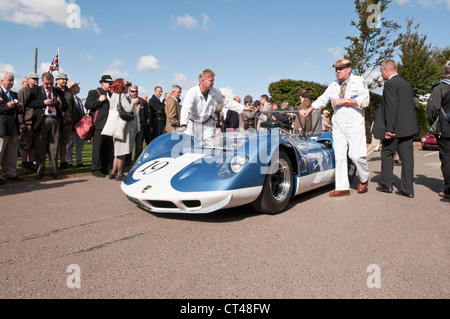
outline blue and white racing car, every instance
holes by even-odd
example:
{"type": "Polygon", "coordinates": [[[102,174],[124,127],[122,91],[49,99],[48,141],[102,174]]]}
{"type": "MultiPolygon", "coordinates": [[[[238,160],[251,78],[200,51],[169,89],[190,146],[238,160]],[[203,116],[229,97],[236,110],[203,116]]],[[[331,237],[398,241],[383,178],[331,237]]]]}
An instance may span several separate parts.
{"type": "MultiPolygon", "coordinates": [[[[284,210],[291,198],[320,187],[334,183],[335,169],[332,135],[329,131],[313,140],[306,136],[281,128],[281,123],[277,121],[261,123],[265,130],[227,133],[216,135],[216,139],[205,143],[191,136],[178,133],[164,134],[153,141],[145,150],[126,177],[121,186],[128,199],[142,208],[151,212],[166,213],[188,213],[197,214],[208,213],[223,209],[249,204],[256,210],[263,213],[276,214],[284,210]]],[[[356,172],[356,166],[348,159],[349,179],[352,180],[356,172]]]]}

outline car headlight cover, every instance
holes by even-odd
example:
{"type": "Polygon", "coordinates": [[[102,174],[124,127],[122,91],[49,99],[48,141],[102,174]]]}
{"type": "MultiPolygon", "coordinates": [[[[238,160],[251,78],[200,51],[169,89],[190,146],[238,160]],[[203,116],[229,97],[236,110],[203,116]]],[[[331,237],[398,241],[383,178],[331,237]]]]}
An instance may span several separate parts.
{"type": "Polygon", "coordinates": [[[240,172],[245,165],[246,165],[248,161],[248,157],[246,155],[238,154],[234,156],[233,156],[230,161],[230,167],[234,174],[235,173],[236,174],[240,172]]]}

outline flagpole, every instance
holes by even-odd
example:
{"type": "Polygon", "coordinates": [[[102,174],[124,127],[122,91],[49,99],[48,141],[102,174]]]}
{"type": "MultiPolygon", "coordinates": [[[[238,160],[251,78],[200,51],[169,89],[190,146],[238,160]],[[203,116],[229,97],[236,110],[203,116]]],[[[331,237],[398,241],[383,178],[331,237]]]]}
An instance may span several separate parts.
{"type": "Polygon", "coordinates": [[[37,68],[38,52],[38,48],[35,48],[35,61],[34,68],[34,72],[37,73],[37,68]]]}

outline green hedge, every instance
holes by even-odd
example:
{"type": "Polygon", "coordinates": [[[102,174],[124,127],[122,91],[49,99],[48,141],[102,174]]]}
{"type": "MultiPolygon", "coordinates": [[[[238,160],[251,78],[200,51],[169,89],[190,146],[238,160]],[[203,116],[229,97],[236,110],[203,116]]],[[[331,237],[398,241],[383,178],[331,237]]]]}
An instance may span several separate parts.
{"type": "MultiPolygon", "coordinates": [[[[309,81],[286,79],[284,79],[279,81],[271,83],[268,90],[272,101],[280,105],[283,101],[287,101],[290,106],[297,106],[300,104],[298,91],[301,89],[306,89],[309,93],[309,99],[314,102],[319,96],[323,94],[327,87],[328,86],[309,81]]],[[[373,119],[373,113],[380,105],[382,96],[376,93],[370,92],[370,105],[366,110],[366,114],[365,118],[366,122],[366,133],[368,142],[371,142],[371,137],[370,130],[373,119]]],[[[416,103],[416,111],[420,129],[420,133],[415,138],[416,141],[420,140],[420,137],[428,131],[429,125],[427,122],[427,118],[426,105],[416,103]]],[[[333,109],[330,102],[324,109],[330,111],[331,117],[333,114],[333,109]]]]}

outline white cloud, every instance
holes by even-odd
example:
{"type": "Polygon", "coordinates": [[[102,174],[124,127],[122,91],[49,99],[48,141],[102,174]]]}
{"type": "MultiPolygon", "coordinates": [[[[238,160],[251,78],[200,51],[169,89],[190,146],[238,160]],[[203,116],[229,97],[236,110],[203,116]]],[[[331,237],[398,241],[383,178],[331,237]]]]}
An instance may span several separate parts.
{"type": "Polygon", "coordinates": [[[235,93],[234,95],[233,89],[229,87],[224,87],[219,89],[224,96],[229,99],[233,99],[236,95],[235,93]]]}
{"type": "Polygon", "coordinates": [[[186,75],[185,75],[181,73],[176,73],[175,72],[174,77],[172,80],[173,85],[180,85],[178,86],[182,87],[183,91],[187,90],[196,85],[197,85],[198,81],[193,80],[189,80],[186,75]]]}
{"type": "Polygon", "coordinates": [[[121,70],[124,64],[122,61],[118,60],[115,60],[111,62],[107,70],[106,70],[101,74],[105,74],[112,75],[110,76],[114,79],[119,78],[127,78],[130,76],[128,72],[124,71],[121,70]]]}
{"type": "Polygon", "coordinates": [[[204,14],[201,15],[200,19],[196,19],[196,18],[188,14],[184,14],[186,15],[176,17],[174,22],[173,23],[175,28],[181,27],[179,28],[194,29],[200,28],[206,30],[210,29],[211,20],[208,15],[204,14]]]}
{"type": "MultiPolygon", "coordinates": [[[[68,6],[73,4],[67,2],[64,0],[42,0],[38,1],[28,0],[18,0],[14,1],[8,0],[0,0],[0,20],[17,24],[27,25],[32,28],[36,28],[43,27],[44,24],[48,22],[63,26],[69,28],[69,24],[73,21],[73,11],[68,10],[68,6]]],[[[101,30],[95,22],[93,17],[89,16],[81,16],[82,9],[78,9],[80,25],[79,30],[84,30],[93,33],[97,35],[101,34],[101,30]]]]}
{"type": "Polygon", "coordinates": [[[147,56],[142,56],[139,60],[137,66],[138,71],[147,71],[158,70],[160,67],[158,59],[156,59],[153,55],[149,55],[147,56]]]}
{"type": "Polygon", "coordinates": [[[434,9],[439,9],[443,6],[447,8],[447,10],[450,10],[450,0],[396,0],[396,2],[400,5],[407,5],[414,6],[416,3],[424,7],[430,7],[434,9]]]}
{"type": "Polygon", "coordinates": [[[328,47],[327,52],[332,54],[334,58],[342,58],[344,49],[341,47],[332,47],[334,48],[329,48],[328,47]]]}

